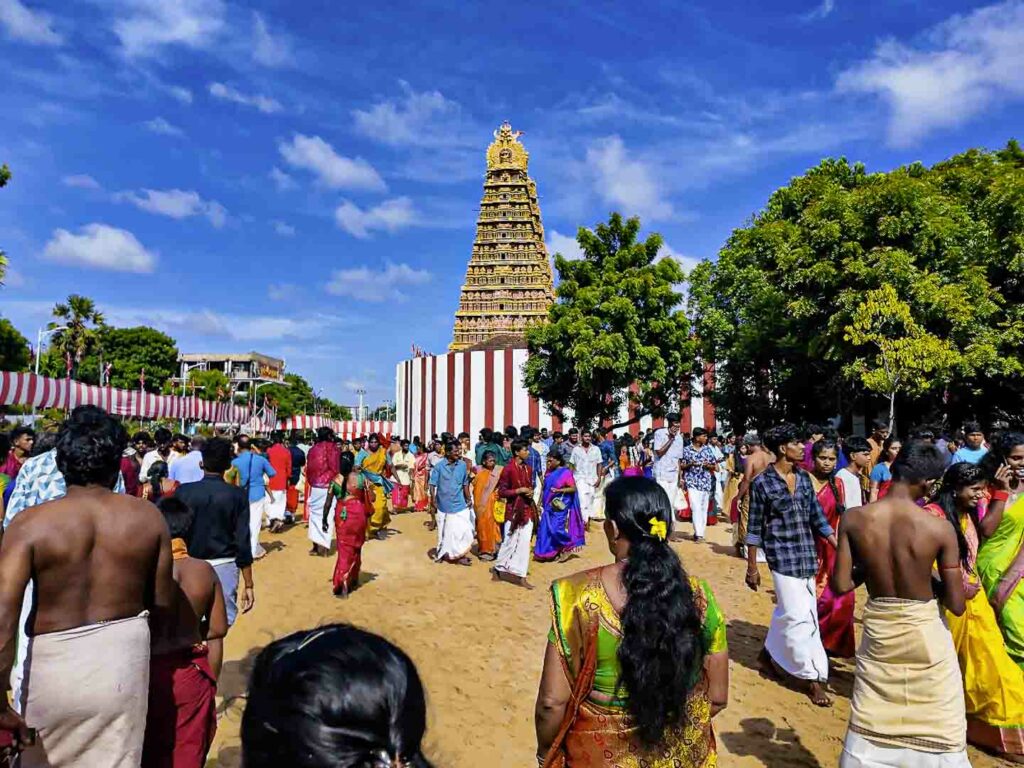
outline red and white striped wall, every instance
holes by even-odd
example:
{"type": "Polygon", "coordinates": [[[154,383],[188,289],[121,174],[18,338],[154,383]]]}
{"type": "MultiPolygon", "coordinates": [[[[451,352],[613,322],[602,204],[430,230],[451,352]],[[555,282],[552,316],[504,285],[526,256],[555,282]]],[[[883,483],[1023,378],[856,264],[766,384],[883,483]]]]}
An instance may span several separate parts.
{"type": "MultiPolygon", "coordinates": [[[[483,427],[502,429],[509,425],[529,425],[554,431],[565,431],[572,426],[571,416],[564,422],[549,413],[545,404],[531,397],[523,384],[522,368],[528,356],[527,349],[499,349],[448,353],[442,355],[417,357],[398,363],[396,371],[396,391],[397,419],[394,432],[404,437],[429,437],[446,431],[455,434],[465,431],[474,439],[483,427]]],[[[704,388],[713,386],[713,372],[709,370],[702,384],[694,383],[689,402],[681,413],[683,432],[702,426],[714,429],[715,417],[711,403],[702,396],[704,388]]],[[[645,416],[627,428],[634,436],[649,428],[662,426],[663,420],[645,416]]],[[[635,413],[634,409],[624,404],[617,422],[628,421],[635,413]]]]}
{"type": "Polygon", "coordinates": [[[341,421],[322,416],[306,415],[296,415],[287,419],[282,419],[276,428],[287,431],[296,430],[310,431],[325,427],[332,429],[338,437],[349,440],[371,434],[389,436],[395,433],[395,423],[386,421],[341,421]]]}

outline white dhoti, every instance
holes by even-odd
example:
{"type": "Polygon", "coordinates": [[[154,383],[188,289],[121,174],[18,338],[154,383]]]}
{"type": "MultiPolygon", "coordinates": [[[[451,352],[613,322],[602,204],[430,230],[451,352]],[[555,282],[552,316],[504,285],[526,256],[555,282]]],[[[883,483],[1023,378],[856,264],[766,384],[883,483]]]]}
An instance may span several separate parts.
{"type": "Polygon", "coordinates": [[[600,519],[604,519],[605,515],[605,491],[614,478],[609,474],[605,475],[595,493],[591,510],[591,518],[600,519]]]}
{"type": "Polygon", "coordinates": [[[657,479],[657,484],[667,493],[672,510],[674,519],[675,512],[679,510],[681,506],[679,502],[680,492],[678,477],[666,479],[662,478],[657,479]]]}
{"type": "Polygon", "coordinates": [[[334,515],[329,511],[327,517],[328,526],[326,533],[323,529],[323,511],[329,492],[328,488],[310,487],[309,495],[306,501],[308,532],[308,537],[313,544],[330,549],[335,542],[335,528],[334,515]]]}
{"type": "Polygon", "coordinates": [[[269,492],[273,495],[266,500],[266,510],[268,521],[284,521],[285,517],[287,498],[287,490],[277,490],[269,492]]]}
{"type": "Polygon", "coordinates": [[[687,488],[686,493],[695,535],[697,538],[704,538],[708,516],[708,511],[710,495],[709,492],[698,490],[694,488],[687,488]]]}
{"type": "Polygon", "coordinates": [[[852,731],[848,731],[840,758],[839,768],[972,768],[966,750],[954,752],[933,753],[915,750],[908,747],[898,747],[876,744],[864,737],[852,731]]]}
{"type": "Polygon", "coordinates": [[[474,516],[469,507],[456,512],[446,513],[438,512],[437,518],[437,530],[438,540],[435,560],[447,560],[452,561],[460,559],[469,555],[471,551],[475,533],[474,516]]]}
{"type": "Polygon", "coordinates": [[[23,708],[26,723],[38,731],[37,742],[22,753],[19,764],[25,768],[57,768],[65,766],[109,766],[113,768],[134,768],[140,765],[148,706],[150,667],[150,635],[147,613],[136,617],[109,621],[30,637],[23,708]]]}
{"type": "Polygon", "coordinates": [[[504,527],[504,538],[496,559],[494,569],[520,577],[526,577],[532,552],[532,536],[534,528],[534,522],[530,521],[512,533],[511,522],[505,522],[504,527]]]}
{"type": "Polygon", "coordinates": [[[822,682],[828,681],[828,659],[821,639],[818,620],[815,581],[813,577],[799,578],[784,575],[773,571],[772,576],[777,601],[764,646],[774,662],[783,670],[797,679],[822,682]]]}
{"type": "Polygon", "coordinates": [[[254,558],[261,557],[265,552],[259,541],[259,536],[263,523],[263,519],[266,508],[267,500],[265,496],[255,501],[250,501],[250,530],[252,554],[254,558]]]}
{"type": "Polygon", "coordinates": [[[577,490],[581,513],[584,523],[588,523],[592,516],[596,490],[594,486],[595,480],[577,480],[577,490]]]}

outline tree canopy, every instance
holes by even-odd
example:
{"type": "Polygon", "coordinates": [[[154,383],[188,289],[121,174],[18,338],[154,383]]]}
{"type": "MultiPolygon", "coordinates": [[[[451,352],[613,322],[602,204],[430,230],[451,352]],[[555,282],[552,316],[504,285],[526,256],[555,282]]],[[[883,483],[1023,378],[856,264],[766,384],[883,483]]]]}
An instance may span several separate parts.
{"type": "Polygon", "coordinates": [[[10,321],[4,318],[0,318],[0,370],[15,371],[28,371],[31,360],[29,342],[10,321]]]}
{"type": "Polygon", "coordinates": [[[678,403],[678,397],[690,378],[696,351],[684,313],[678,309],[683,296],[675,289],[684,279],[683,269],[674,258],[661,258],[662,238],[655,233],[639,241],[640,221],[635,217],[626,220],[614,212],[607,223],[600,223],[593,231],[580,227],[577,237],[584,258],[572,261],[558,254],[554,255],[559,281],[548,322],[531,326],[526,333],[530,355],[524,368],[526,387],[536,397],[554,405],[555,412],[571,408],[575,424],[591,425],[604,420],[617,422],[622,404],[631,397],[642,413],[661,414],[678,403]]]}
{"type": "Polygon", "coordinates": [[[868,173],[863,165],[829,158],[771,195],[765,208],[745,227],[734,231],[715,262],[703,262],[691,274],[689,310],[705,359],[716,362],[716,387],[711,399],[736,428],[761,425],[779,418],[813,421],[862,409],[870,415],[881,405],[864,397],[864,390],[895,397],[906,417],[913,420],[946,416],[956,423],[970,414],[986,420],[1020,420],[1024,373],[1020,352],[1024,322],[1024,151],[1013,141],[997,153],[973,149],[929,168],[917,163],[886,173],[868,173]]]}
{"type": "Polygon", "coordinates": [[[289,418],[294,415],[313,414],[316,409],[334,419],[347,420],[352,418],[351,412],[348,408],[336,404],[324,397],[317,397],[306,379],[296,373],[286,373],[284,379],[287,385],[268,384],[260,388],[256,394],[258,402],[262,404],[267,398],[271,400],[279,418],[289,418]]]}

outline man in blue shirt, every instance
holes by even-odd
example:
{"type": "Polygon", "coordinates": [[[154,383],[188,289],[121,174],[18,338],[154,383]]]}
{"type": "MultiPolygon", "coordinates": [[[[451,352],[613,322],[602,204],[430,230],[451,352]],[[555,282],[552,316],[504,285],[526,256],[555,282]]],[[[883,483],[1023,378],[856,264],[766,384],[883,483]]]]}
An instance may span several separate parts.
{"type": "Polygon", "coordinates": [[[266,510],[266,497],[265,477],[274,477],[276,473],[266,458],[253,450],[250,438],[246,435],[241,435],[238,439],[239,454],[232,462],[232,466],[239,471],[239,486],[247,491],[250,508],[250,530],[253,559],[260,559],[267,553],[259,543],[259,533],[263,525],[263,520],[266,510]]]}
{"type": "Polygon", "coordinates": [[[169,478],[182,484],[186,484],[201,481],[204,477],[204,472],[202,464],[202,450],[205,443],[205,438],[197,434],[192,437],[190,443],[190,451],[172,464],[169,470],[169,478]]]}
{"type": "Polygon", "coordinates": [[[969,422],[964,425],[964,444],[953,455],[951,464],[963,463],[978,464],[982,458],[987,454],[988,450],[985,446],[985,438],[979,422],[969,422]]]}
{"type": "Polygon", "coordinates": [[[467,566],[473,564],[469,556],[472,547],[475,531],[469,473],[466,464],[461,458],[461,444],[451,439],[445,446],[445,458],[434,465],[430,474],[429,485],[431,508],[437,518],[436,526],[438,537],[437,547],[434,556],[435,562],[445,562],[467,566]]]}

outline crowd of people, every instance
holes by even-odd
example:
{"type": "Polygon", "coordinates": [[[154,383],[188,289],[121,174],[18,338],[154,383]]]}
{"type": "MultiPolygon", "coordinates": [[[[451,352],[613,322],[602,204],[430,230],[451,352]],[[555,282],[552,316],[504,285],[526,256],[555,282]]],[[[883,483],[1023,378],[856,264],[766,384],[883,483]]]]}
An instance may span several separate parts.
{"type": "MultiPolygon", "coordinates": [[[[344,598],[358,585],[364,543],[388,539],[392,515],[419,514],[437,539],[429,555],[440,565],[487,564],[495,580],[530,589],[530,565],[570,560],[600,532],[613,563],[551,582],[551,621],[535,710],[539,766],[661,764],[704,766],[716,764],[712,718],[729,703],[727,622],[708,581],[687,573],[675,547],[685,522],[700,543],[708,526],[732,521],[735,555],[746,559],[746,585],[758,591],[765,565],[777,600],[759,658],[764,674],[804,689],[814,705],[830,706],[830,658],[856,658],[856,678],[841,766],[968,766],[967,743],[1024,763],[1024,434],[965,424],[958,439],[923,426],[901,441],[878,421],[868,436],[839,436],[830,428],[781,424],[758,433],[722,437],[699,428],[685,435],[673,413],[662,428],[637,437],[583,429],[551,434],[529,427],[482,430],[474,446],[468,433],[408,439],[376,434],[346,442],[323,428],[308,443],[305,435],[187,437],[162,429],[129,437],[119,422],[94,406],[74,410],[57,433],[37,434],[22,426],[0,437],[3,537],[0,543],[0,676],[13,692],[0,722],[21,765],[202,766],[216,730],[215,696],[226,634],[255,601],[253,563],[266,555],[267,537],[305,523],[312,557],[335,555],[333,593],[344,598]],[[855,589],[867,586],[859,648],[854,635],[855,589]]],[[[256,661],[242,728],[244,765],[331,765],[428,766],[421,747],[425,726],[424,692],[412,661],[390,643],[357,628],[333,625],[291,635],[268,646],[256,661]]]]}

